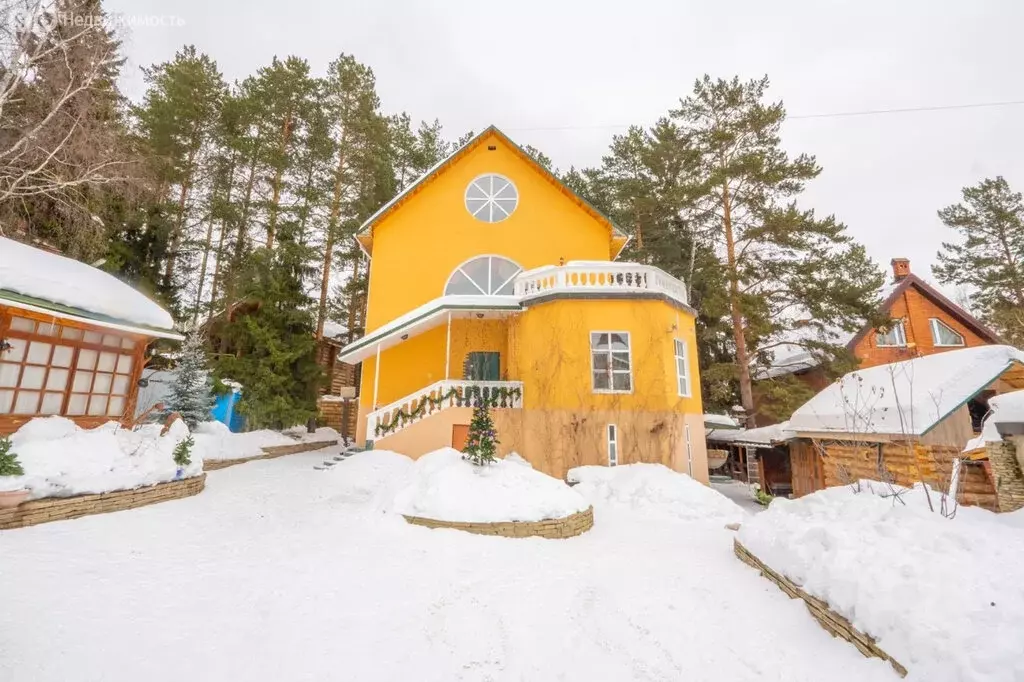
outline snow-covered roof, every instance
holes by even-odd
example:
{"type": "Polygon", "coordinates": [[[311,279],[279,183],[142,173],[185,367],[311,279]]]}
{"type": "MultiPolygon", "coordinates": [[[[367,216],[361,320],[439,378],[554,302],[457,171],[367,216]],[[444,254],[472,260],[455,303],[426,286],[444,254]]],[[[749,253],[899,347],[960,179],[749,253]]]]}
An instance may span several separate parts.
{"type": "Polygon", "coordinates": [[[704,425],[709,426],[714,426],[725,429],[738,429],[740,426],[738,422],[731,416],[724,414],[717,414],[705,413],[703,416],[704,425]]]}
{"type": "Polygon", "coordinates": [[[789,422],[782,423],[751,429],[740,429],[736,430],[722,429],[715,429],[707,432],[706,439],[710,441],[728,443],[756,448],[769,448],[776,444],[788,442],[797,436],[789,427],[789,422]]]}
{"type": "Polygon", "coordinates": [[[356,231],[355,238],[359,246],[368,257],[371,255],[367,246],[360,238],[371,230],[373,225],[406,197],[416,192],[422,184],[437,173],[440,169],[491,133],[496,134],[528,160],[538,169],[562,187],[586,208],[610,226],[613,239],[621,242],[616,257],[632,238],[625,233],[609,218],[570,188],[551,172],[545,168],[494,125],[490,125],[426,171],[365,220],[356,231]]]}
{"type": "Polygon", "coordinates": [[[790,428],[800,434],[829,433],[906,435],[923,435],[1016,364],[1024,367],[1024,352],[1009,346],[994,345],[960,349],[855,371],[848,374],[822,391],[794,412],[790,419],[790,428]]]}
{"type": "Polygon", "coordinates": [[[510,312],[523,310],[518,297],[486,295],[448,295],[431,300],[367,334],[360,339],[342,348],[338,356],[338,360],[349,363],[357,363],[376,353],[378,345],[384,350],[410,337],[415,336],[443,323],[449,314],[455,319],[473,315],[492,317],[506,315],[510,312]]]}
{"type": "Polygon", "coordinates": [[[323,330],[324,336],[333,339],[346,335],[348,332],[348,327],[342,324],[329,320],[325,320],[323,330]]]}
{"type": "Polygon", "coordinates": [[[133,330],[144,333],[153,330],[172,331],[174,323],[170,313],[138,291],[110,274],[84,263],[21,243],[5,237],[0,237],[0,299],[6,304],[30,310],[41,310],[62,317],[100,323],[126,323],[146,328],[133,330]]]}
{"type": "Polygon", "coordinates": [[[965,452],[983,449],[986,443],[1002,441],[1003,437],[1000,431],[1000,426],[1009,425],[1024,425],[1024,390],[1019,390],[992,397],[988,401],[989,413],[984,420],[981,433],[975,438],[970,441],[964,449],[965,452]]]}

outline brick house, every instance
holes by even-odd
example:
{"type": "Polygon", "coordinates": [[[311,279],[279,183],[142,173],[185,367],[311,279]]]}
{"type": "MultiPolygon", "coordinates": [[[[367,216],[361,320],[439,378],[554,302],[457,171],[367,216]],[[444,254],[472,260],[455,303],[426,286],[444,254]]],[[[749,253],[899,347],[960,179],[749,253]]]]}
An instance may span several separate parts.
{"type": "MultiPolygon", "coordinates": [[[[927,282],[911,272],[910,261],[905,258],[893,258],[891,262],[893,278],[880,293],[882,300],[881,309],[896,322],[886,333],[867,325],[850,337],[845,345],[857,360],[861,369],[961,348],[1000,343],[999,337],[968,312],[948,298],[927,282]]],[[[822,390],[831,383],[811,353],[799,352],[776,360],[776,364],[757,378],[764,379],[790,374],[795,375],[816,391],[822,390]]]]}

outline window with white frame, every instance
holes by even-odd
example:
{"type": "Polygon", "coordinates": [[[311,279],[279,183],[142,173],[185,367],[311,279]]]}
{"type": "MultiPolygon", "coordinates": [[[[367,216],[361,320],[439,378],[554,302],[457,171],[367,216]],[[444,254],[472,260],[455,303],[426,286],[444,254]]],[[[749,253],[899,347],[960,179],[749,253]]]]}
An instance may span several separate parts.
{"type": "Polygon", "coordinates": [[[903,320],[897,320],[887,332],[876,332],[876,345],[880,347],[905,347],[907,344],[903,320]]]}
{"type": "Polygon", "coordinates": [[[592,332],[590,336],[593,388],[595,392],[631,392],[632,388],[630,345],[629,332],[592,332]]]}
{"type": "Polygon", "coordinates": [[[516,187],[509,179],[497,174],[486,174],[476,178],[469,183],[465,192],[465,205],[470,214],[479,220],[490,223],[500,222],[510,216],[517,206],[518,202],[518,193],[516,187]]]}
{"type": "Polygon", "coordinates": [[[607,431],[608,455],[608,466],[616,466],[618,462],[618,453],[617,428],[615,424],[607,424],[607,431]]]}
{"type": "Polygon", "coordinates": [[[444,290],[444,295],[512,295],[516,276],[522,272],[522,268],[513,261],[499,256],[480,256],[462,264],[451,274],[444,290]]]}
{"type": "Polygon", "coordinates": [[[679,397],[691,397],[691,392],[690,379],[688,373],[688,352],[686,343],[679,339],[674,339],[674,352],[677,377],[677,386],[679,397]]]}
{"type": "Polygon", "coordinates": [[[965,346],[965,341],[964,337],[940,320],[936,318],[931,318],[930,323],[933,341],[936,346],[965,346]]]}

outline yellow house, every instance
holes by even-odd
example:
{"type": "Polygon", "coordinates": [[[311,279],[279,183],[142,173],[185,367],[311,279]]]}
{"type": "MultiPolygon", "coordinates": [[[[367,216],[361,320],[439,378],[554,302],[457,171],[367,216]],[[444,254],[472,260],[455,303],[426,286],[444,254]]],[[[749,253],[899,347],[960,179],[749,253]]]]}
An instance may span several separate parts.
{"type": "Polygon", "coordinates": [[[341,350],[339,360],[363,364],[357,442],[415,457],[445,445],[463,446],[475,399],[491,402],[502,455],[515,450],[538,469],[559,478],[576,465],[657,462],[708,481],[694,320],[684,284],[656,267],[614,261],[629,239],[604,216],[568,188],[496,128],[490,126],[369,217],[355,237],[370,261],[365,337],[341,350]]]}

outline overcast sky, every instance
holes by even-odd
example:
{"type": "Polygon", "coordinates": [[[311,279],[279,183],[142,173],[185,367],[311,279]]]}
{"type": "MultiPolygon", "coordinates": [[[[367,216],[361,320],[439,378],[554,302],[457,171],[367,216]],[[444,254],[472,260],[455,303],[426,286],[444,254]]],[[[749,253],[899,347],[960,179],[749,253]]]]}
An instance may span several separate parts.
{"type": "MultiPolygon", "coordinates": [[[[617,1],[518,0],[513,2],[380,0],[331,2],[239,0],[105,0],[107,10],[125,15],[175,17],[174,26],[134,28],[125,45],[128,62],[121,88],[135,100],[144,91],[139,67],[168,59],[187,42],[213,56],[228,80],[242,79],[277,56],[294,54],[308,59],[318,75],[342,51],[373,67],[385,112],[407,111],[416,119],[441,119],[450,138],[495,123],[518,142],[537,146],[561,168],[598,164],[613,135],[629,124],[650,124],[687,94],[698,76],[771,76],[771,97],[784,100],[790,116],[1024,100],[1024,3],[1017,0],[858,0],[854,2],[737,0],[617,1]]],[[[886,269],[892,256],[909,256],[914,271],[928,278],[940,242],[950,232],[936,219],[936,210],[959,199],[960,189],[987,176],[1004,175],[1015,188],[1024,191],[1024,106],[997,107],[866,116],[793,119],[784,126],[784,143],[789,153],[814,153],[825,172],[810,186],[801,203],[840,218],[886,269]]]]}

